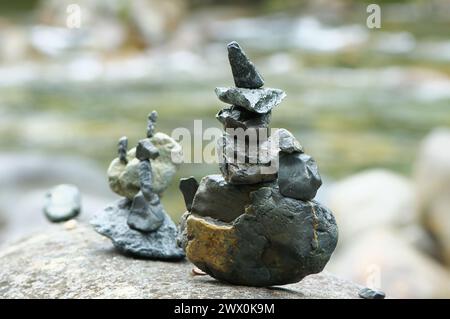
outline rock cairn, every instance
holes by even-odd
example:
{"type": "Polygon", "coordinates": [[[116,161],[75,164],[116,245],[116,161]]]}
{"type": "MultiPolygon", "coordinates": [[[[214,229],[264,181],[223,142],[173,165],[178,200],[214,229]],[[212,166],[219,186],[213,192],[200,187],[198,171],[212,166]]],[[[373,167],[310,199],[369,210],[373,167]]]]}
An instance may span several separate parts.
{"type": "Polygon", "coordinates": [[[332,212],[313,199],[322,182],[316,163],[312,157],[304,153],[302,146],[288,130],[279,129],[268,135],[271,112],[283,99],[286,95],[281,89],[263,88],[264,80],[236,42],[231,42],[228,46],[228,55],[236,87],[226,88],[219,87],[214,91],[220,100],[230,105],[219,111],[217,118],[224,126],[225,132],[218,144],[221,175],[210,175],[203,178],[199,183],[192,177],[180,180],[180,189],[184,195],[187,211],[181,218],[179,244],[184,249],[189,260],[203,271],[220,280],[235,284],[255,286],[279,285],[297,282],[308,275],[320,272],[328,261],[337,244],[338,231],[332,212]]]}
{"type": "Polygon", "coordinates": [[[184,257],[184,252],[176,245],[177,228],[165,211],[160,201],[160,197],[168,186],[177,168],[172,161],[172,153],[181,153],[181,146],[174,140],[165,134],[154,132],[157,115],[155,110],[148,116],[147,138],[140,140],[135,148],[127,151],[128,141],[126,137],[119,138],[118,147],[118,157],[111,162],[108,171],[108,177],[110,188],[116,193],[124,198],[112,204],[96,215],[91,222],[97,232],[111,239],[115,247],[125,253],[139,257],[157,259],[180,259],[184,257]]]}

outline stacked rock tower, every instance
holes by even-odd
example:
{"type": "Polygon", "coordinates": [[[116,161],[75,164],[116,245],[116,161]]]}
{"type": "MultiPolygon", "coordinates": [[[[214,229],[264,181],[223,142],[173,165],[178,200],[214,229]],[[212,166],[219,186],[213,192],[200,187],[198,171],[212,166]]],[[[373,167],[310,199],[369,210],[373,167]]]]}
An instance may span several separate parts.
{"type": "Polygon", "coordinates": [[[203,178],[199,183],[192,177],[180,180],[180,189],[184,195],[187,211],[181,219],[179,243],[185,251],[187,258],[199,268],[217,279],[235,284],[258,286],[282,285],[299,281],[308,275],[322,271],[337,244],[338,232],[334,217],[328,209],[313,199],[322,183],[316,163],[312,157],[304,153],[300,144],[290,132],[284,129],[275,130],[270,135],[268,130],[272,110],[287,96],[281,89],[263,88],[264,80],[236,42],[231,42],[228,46],[228,56],[236,87],[226,88],[216,87],[217,98],[230,105],[220,110],[217,117],[224,127],[225,132],[218,144],[221,175],[210,175],[203,178]]]}
{"type": "Polygon", "coordinates": [[[181,156],[181,146],[169,136],[160,132],[154,132],[157,114],[154,110],[148,117],[146,138],[140,140],[135,148],[128,151],[128,139],[124,137],[120,138],[118,144],[118,157],[113,160],[108,169],[108,180],[111,190],[124,198],[110,205],[96,215],[91,222],[97,232],[111,239],[115,247],[126,254],[143,258],[156,259],[184,259],[184,252],[176,245],[177,230],[176,226],[165,211],[160,198],[169,185],[176,171],[176,165],[172,160],[173,156],[181,156]]]}

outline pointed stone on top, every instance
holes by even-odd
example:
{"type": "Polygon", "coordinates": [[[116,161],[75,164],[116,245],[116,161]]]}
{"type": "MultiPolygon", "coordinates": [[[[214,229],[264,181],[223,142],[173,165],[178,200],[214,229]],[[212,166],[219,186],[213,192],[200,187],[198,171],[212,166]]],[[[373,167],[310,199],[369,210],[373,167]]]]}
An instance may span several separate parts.
{"type": "Polygon", "coordinates": [[[227,45],[228,51],[228,56],[231,67],[234,80],[236,87],[242,88],[255,89],[262,87],[264,85],[264,81],[262,77],[258,72],[253,64],[248,58],[237,42],[233,41],[227,45]]]}

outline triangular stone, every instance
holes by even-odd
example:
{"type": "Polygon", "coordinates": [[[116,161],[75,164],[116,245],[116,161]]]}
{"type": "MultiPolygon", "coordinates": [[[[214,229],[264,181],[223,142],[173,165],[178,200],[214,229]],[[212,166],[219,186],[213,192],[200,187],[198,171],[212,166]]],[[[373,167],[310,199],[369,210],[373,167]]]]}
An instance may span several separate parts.
{"type": "Polygon", "coordinates": [[[233,41],[227,45],[228,51],[228,56],[231,67],[234,80],[236,87],[254,89],[262,87],[264,85],[264,81],[262,77],[258,72],[253,64],[247,57],[244,51],[242,50],[237,42],[233,41]]]}

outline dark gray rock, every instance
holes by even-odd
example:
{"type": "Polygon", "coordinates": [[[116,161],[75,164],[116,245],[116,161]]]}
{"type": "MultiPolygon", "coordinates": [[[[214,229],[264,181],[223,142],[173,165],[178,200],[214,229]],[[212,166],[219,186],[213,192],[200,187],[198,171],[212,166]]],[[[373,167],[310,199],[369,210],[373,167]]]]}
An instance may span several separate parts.
{"type": "Polygon", "coordinates": [[[323,270],[336,246],[338,237],[337,225],[331,212],[325,207],[314,201],[302,201],[282,196],[276,187],[263,187],[251,193],[251,204],[246,208],[246,212],[229,224],[215,223],[214,220],[193,215],[188,216],[185,220],[185,238],[180,241],[186,243],[187,258],[203,271],[220,280],[239,285],[260,286],[282,285],[300,281],[306,276],[317,273],[323,270]],[[215,241],[205,241],[204,238],[215,238],[215,241]]]}
{"type": "Polygon", "coordinates": [[[130,211],[129,201],[125,204],[119,200],[97,214],[91,222],[95,230],[99,233],[111,239],[115,247],[123,253],[143,258],[173,260],[182,259],[184,255],[183,251],[176,245],[177,230],[176,226],[167,214],[164,214],[164,221],[157,231],[146,233],[132,229],[128,226],[127,221],[130,211]]]}
{"type": "Polygon", "coordinates": [[[53,188],[46,193],[46,197],[45,204],[43,209],[44,213],[49,220],[53,222],[62,222],[74,218],[80,214],[81,208],[81,197],[80,192],[76,186],[67,184],[61,184],[53,188]]]}
{"type": "Polygon", "coordinates": [[[187,210],[190,211],[192,206],[193,200],[199,186],[199,185],[196,179],[192,176],[188,178],[182,178],[180,179],[179,188],[183,195],[186,207],[187,210]]]}
{"type": "Polygon", "coordinates": [[[252,62],[248,59],[246,55],[237,42],[233,41],[227,45],[228,51],[228,56],[235,84],[237,87],[244,88],[254,89],[262,87],[264,85],[264,81],[262,77],[258,72],[252,62]]]}
{"type": "Polygon", "coordinates": [[[154,146],[152,142],[147,138],[148,139],[143,139],[139,141],[137,146],[136,149],[136,158],[137,158],[142,161],[143,160],[155,159],[159,156],[159,152],[158,148],[154,146]]]}
{"type": "Polygon", "coordinates": [[[118,154],[119,160],[121,163],[126,165],[128,163],[127,156],[128,140],[126,136],[124,136],[120,138],[118,144],[118,154]]]}
{"type": "Polygon", "coordinates": [[[191,212],[201,216],[206,216],[226,222],[230,222],[245,212],[245,206],[250,204],[250,193],[268,184],[242,185],[235,185],[227,183],[221,175],[210,175],[204,177],[201,181],[193,201],[191,212]]]}
{"type": "Polygon", "coordinates": [[[282,90],[267,88],[256,89],[234,88],[216,87],[215,92],[218,98],[225,103],[242,107],[252,112],[259,113],[268,113],[284,99],[286,95],[282,90]]]}
{"type": "MultiPolygon", "coordinates": [[[[130,210],[130,213],[128,217],[127,222],[128,226],[132,229],[143,232],[151,232],[155,231],[163,224],[165,217],[165,213],[163,208],[159,200],[156,201],[156,203],[152,203],[147,200],[141,192],[134,197],[130,210]]],[[[121,203],[121,209],[127,206],[121,203]]],[[[157,197],[159,195],[153,194],[157,197]]]]}
{"type": "Polygon", "coordinates": [[[151,164],[149,160],[143,160],[139,162],[139,165],[138,170],[140,185],[140,190],[147,200],[150,201],[153,197],[154,195],[152,187],[153,183],[152,170],[151,164]]]}
{"type": "Polygon", "coordinates": [[[384,299],[386,296],[384,292],[379,290],[376,290],[368,288],[364,288],[360,290],[358,294],[361,298],[366,299],[384,299]]]}
{"type": "Polygon", "coordinates": [[[245,129],[252,128],[266,128],[269,126],[271,118],[271,111],[262,114],[251,112],[242,107],[236,106],[232,106],[223,109],[219,111],[216,117],[223,125],[224,129],[231,128],[241,128],[245,129]]]}
{"type": "Polygon", "coordinates": [[[278,183],[281,194],[288,197],[303,200],[309,200],[314,198],[322,183],[316,162],[311,156],[303,153],[293,153],[291,154],[280,152],[279,160],[278,183]]]}
{"type": "Polygon", "coordinates": [[[147,135],[146,133],[147,138],[149,138],[153,137],[155,129],[155,125],[158,117],[158,115],[156,111],[152,111],[148,116],[147,129],[147,135]]]}

